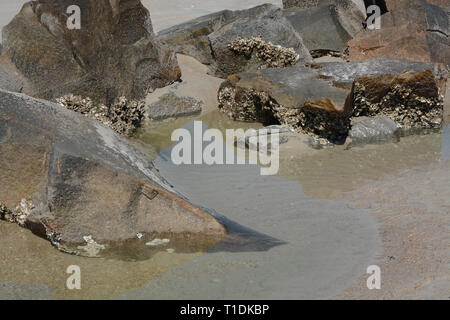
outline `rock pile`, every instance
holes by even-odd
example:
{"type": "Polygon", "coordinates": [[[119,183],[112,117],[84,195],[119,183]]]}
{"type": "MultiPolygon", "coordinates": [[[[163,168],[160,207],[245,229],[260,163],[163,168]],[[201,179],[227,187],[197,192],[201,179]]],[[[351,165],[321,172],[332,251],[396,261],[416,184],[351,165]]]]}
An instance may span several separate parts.
{"type": "Polygon", "coordinates": [[[299,61],[300,57],[293,48],[285,48],[279,45],[275,45],[270,42],[266,42],[260,37],[254,37],[249,39],[245,39],[238,37],[227,45],[229,49],[238,54],[243,55],[250,58],[254,53],[263,66],[271,68],[277,68],[295,65],[299,61]]]}
{"type": "Polygon", "coordinates": [[[268,4],[241,11],[224,11],[198,18],[162,31],[158,34],[158,38],[164,43],[174,48],[177,52],[193,56],[203,63],[209,65],[212,74],[224,78],[234,73],[258,70],[260,60],[238,55],[227,45],[237,38],[248,39],[259,37],[264,41],[287,48],[292,48],[299,56],[298,62],[302,64],[312,62],[312,56],[317,57],[328,55],[342,56],[347,48],[347,42],[363,29],[363,24],[366,19],[364,4],[359,0],[320,0],[315,1],[295,1],[282,9],[268,4]]]}
{"type": "MultiPolygon", "coordinates": [[[[236,47],[237,51],[233,51],[228,45],[232,43],[237,39],[249,39],[258,38],[267,43],[271,43],[275,46],[279,45],[284,48],[292,48],[298,56],[298,63],[307,63],[312,62],[312,58],[301,37],[283,15],[283,10],[274,5],[267,4],[240,11],[225,11],[195,19],[186,23],[161,31],[157,37],[164,43],[174,48],[177,52],[190,55],[202,62],[209,65],[210,73],[218,77],[225,78],[232,74],[247,71],[253,71],[262,68],[261,61],[256,55],[249,56],[238,53],[242,46],[236,47]]],[[[267,55],[261,52],[263,60],[273,59],[272,54],[267,55]]]]}
{"type": "Polygon", "coordinates": [[[358,63],[326,63],[314,65],[314,68],[300,67],[291,67],[280,69],[270,68],[251,73],[242,73],[231,76],[222,85],[218,93],[219,109],[234,119],[244,121],[259,121],[266,125],[281,124],[318,138],[326,139],[334,143],[344,142],[351,127],[352,118],[366,116],[382,116],[391,118],[405,129],[415,128],[426,129],[441,127],[443,119],[443,96],[445,92],[447,73],[442,65],[437,64],[413,62],[402,60],[376,59],[358,63]]]}
{"type": "Polygon", "coordinates": [[[90,97],[84,98],[71,94],[56,99],[57,102],[68,109],[81,114],[87,117],[98,121],[111,128],[117,132],[126,136],[131,136],[140,125],[144,117],[144,101],[129,101],[124,97],[118,98],[112,105],[108,107],[103,104],[95,105],[90,97]]]}

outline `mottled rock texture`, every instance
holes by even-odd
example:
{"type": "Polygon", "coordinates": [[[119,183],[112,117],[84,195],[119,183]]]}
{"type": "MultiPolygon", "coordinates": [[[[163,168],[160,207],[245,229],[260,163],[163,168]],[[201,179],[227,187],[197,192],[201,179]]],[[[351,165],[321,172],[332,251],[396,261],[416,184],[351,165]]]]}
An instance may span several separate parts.
{"type": "Polygon", "coordinates": [[[335,3],[322,5],[305,10],[294,7],[284,10],[283,15],[292,25],[302,38],[305,45],[314,57],[319,57],[333,52],[342,55],[347,48],[347,42],[353,38],[358,33],[363,30],[363,23],[366,17],[365,12],[351,1],[336,1],[335,3]]]}
{"type": "Polygon", "coordinates": [[[109,128],[56,104],[34,99],[22,94],[0,91],[0,196],[0,203],[10,210],[0,207],[0,216],[10,215],[10,211],[24,201],[32,201],[34,208],[27,213],[22,224],[37,234],[48,239],[59,249],[77,254],[85,254],[85,250],[78,250],[78,246],[86,244],[84,238],[90,236],[98,244],[107,248],[118,246],[124,241],[136,239],[136,234],[152,235],[175,240],[180,237],[188,237],[193,248],[199,239],[220,240],[226,233],[225,228],[210,215],[182,198],[158,173],[151,161],[126,140],[109,128]]]}
{"type": "Polygon", "coordinates": [[[263,41],[278,45],[286,49],[292,48],[299,56],[299,62],[304,63],[313,61],[300,36],[283,16],[282,10],[275,6],[267,4],[242,11],[224,11],[196,19],[184,24],[161,31],[158,36],[161,41],[174,47],[177,52],[191,55],[204,63],[210,65],[211,74],[224,78],[229,75],[240,72],[257,70],[265,66],[255,55],[245,56],[230,49],[229,45],[238,38],[250,39],[259,36],[263,41]]]}
{"type": "Polygon", "coordinates": [[[193,115],[201,113],[203,104],[204,103],[191,97],[180,97],[172,93],[167,93],[160,97],[158,101],[150,105],[145,107],[145,117],[154,120],[161,120],[169,118],[175,118],[193,115]]]}
{"type": "Polygon", "coordinates": [[[376,117],[374,118],[355,118],[352,122],[352,127],[349,133],[348,140],[348,146],[351,147],[356,146],[360,146],[365,144],[378,143],[392,140],[399,136],[398,134],[401,128],[396,122],[389,118],[383,117],[376,117]]]}
{"type": "Polygon", "coordinates": [[[164,86],[180,78],[180,71],[173,52],[159,43],[154,35],[149,13],[139,0],[118,0],[114,1],[104,0],[39,0],[26,3],[21,10],[3,30],[3,54],[7,55],[30,85],[28,93],[41,98],[52,99],[71,93],[87,97],[91,97],[94,101],[109,104],[122,95],[128,98],[142,98],[149,89],[164,86]],[[81,28],[70,30],[67,26],[68,15],[65,10],[71,5],[78,5],[81,9],[81,28]]]}
{"type": "Polygon", "coordinates": [[[444,1],[448,7],[437,6],[443,2],[438,1],[434,1],[435,5],[431,4],[431,1],[419,0],[403,1],[395,1],[396,5],[388,4],[389,12],[381,16],[381,29],[377,30],[366,30],[360,33],[348,43],[349,47],[349,58],[353,61],[358,61],[380,57],[388,57],[415,61],[432,62],[439,62],[450,66],[450,13],[448,1],[444,1]]]}
{"type": "Polygon", "coordinates": [[[333,142],[343,142],[347,136],[353,117],[382,115],[391,118],[403,126],[415,128],[433,128],[441,126],[443,115],[443,99],[448,75],[442,65],[429,63],[411,62],[403,60],[376,59],[357,63],[343,63],[339,62],[318,64],[307,67],[293,67],[278,69],[270,68],[256,72],[244,73],[231,76],[224,82],[219,90],[218,97],[220,110],[236,120],[249,121],[260,121],[267,125],[279,123],[320,138],[325,138],[333,142]]]}
{"type": "Polygon", "coordinates": [[[364,0],[283,0],[283,7],[287,9],[288,8],[296,8],[307,9],[315,7],[326,4],[335,4],[341,6],[355,6],[361,11],[365,13],[366,5],[364,0]]]}

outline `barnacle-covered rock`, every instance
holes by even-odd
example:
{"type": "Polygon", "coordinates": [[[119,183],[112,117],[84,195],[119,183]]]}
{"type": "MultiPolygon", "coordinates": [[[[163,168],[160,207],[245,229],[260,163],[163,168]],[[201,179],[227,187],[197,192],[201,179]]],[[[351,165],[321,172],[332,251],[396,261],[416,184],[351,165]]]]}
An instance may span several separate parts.
{"type": "Polygon", "coordinates": [[[228,44],[228,48],[238,54],[246,56],[250,59],[253,53],[261,61],[261,65],[265,67],[274,68],[285,67],[295,65],[299,61],[300,57],[293,48],[285,48],[279,45],[275,45],[270,42],[266,42],[260,37],[255,37],[248,39],[244,39],[239,37],[228,44]]]}
{"type": "Polygon", "coordinates": [[[309,68],[305,67],[291,67],[280,69],[270,68],[254,72],[241,73],[229,77],[221,86],[218,93],[219,109],[235,120],[248,121],[259,121],[267,125],[280,123],[318,138],[323,138],[336,143],[344,142],[351,127],[351,118],[365,116],[382,116],[389,117],[405,128],[418,128],[423,129],[441,127],[443,117],[443,98],[446,89],[447,73],[442,65],[437,64],[388,59],[375,59],[356,63],[324,63],[313,65],[309,68]]]}
{"type": "MultiPolygon", "coordinates": [[[[224,11],[198,18],[160,32],[158,36],[161,41],[173,47],[178,52],[190,55],[202,62],[209,65],[211,74],[224,78],[232,74],[261,68],[261,61],[256,55],[252,57],[232,50],[228,45],[238,38],[246,39],[259,38],[264,42],[285,48],[292,48],[299,56],[298,61],[302,63],[312,62],[312,58],[299,35],[289,22],[283,16],[282,10],[277,6],[266,4],[245,10],[237,11],[224,11]]],[[[263,58],[268,62],[271,57],[263,54],[263,58]]]]}

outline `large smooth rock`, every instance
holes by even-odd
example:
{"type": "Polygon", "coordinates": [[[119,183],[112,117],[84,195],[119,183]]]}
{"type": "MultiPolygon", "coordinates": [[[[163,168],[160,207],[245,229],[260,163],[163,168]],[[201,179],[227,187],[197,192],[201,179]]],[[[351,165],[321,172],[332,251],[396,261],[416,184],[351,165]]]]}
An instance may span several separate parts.
{"type": "Polygon", "coordinates": [[[210,65],[214,63],[215,59],[212,53],[208,36],[219,29],[223,26],[239,19],[259,14],[273,7],[269,3],[246,10],[238,10],[234,11],[228,10],[224,10],[197,18],[161,31],[157,35],[159,40],[177,52],[191,56],[204,64],[210,65]]]}
{"type": "Polygon", "coordinates": [[[248,39],[259,37],[264,41],[287,49],[292,48],[299,56],[299,63],[311,63],[312,59],[301,38],[294,28],[283,16],[282,10],[275,6],[267,4],[246,10],[234,12],[225,11],[199,18],[178,26],[160,32],[158,36],[165,43],[172,45],[178,52],[190,55],[209,65],[212,74],[224,78],[229,75],[240,72],[256,70],[264,66],[264,62],[259,60],[255,54],[248,55],[240,54],[232,50],[229,46],[233,41],[239,38],[248,39]]]}
{"type": "Polygon", "coordinates": [[[211,246],[227,234],[225,228],[208,213],[194,206],[181,196],[160,176],[150,160],[125,139],[107,127],[55,104],[23,95],[0,90],[0,198],[0,202],[12,211],[19,204],[19,215],[12,220],[30,229],[35,233],[48,239],[59,249],[73,253],[90,255],[104,246],[106,250],[119,246],[124,242],[136,239],[138,232],[151,239],[155,237],[181,242],[192,249],[207,242],[211,246]]]}
{"type": "Polygon", "coordinates": [[[443,104],[442,97],[445,93],[447,74],[442,65],[389,59],[377,59],[356,63],[347,63],[337,62],[316,64],[311,67],[295,67],[279,69],[267,69],[256,72],[238,74],[231,76],[224,82],[219,90],[218,97],[220,110],[236,120],[249,121],[259,121],[267,125],[279,123],[315,136],[335,142],[343,142],[347,136],[351,117],[360,116],[386,116],[392,118],[404,127],[432,128],[441,126],[443,115],[443,104]]]}
{"type": "Polygon", "coordinates": [[[341,1],[331,4],[327,4],[305,10],[294,7],[283,11],[283,15],[288,19],[295,29],[301,36],[305,45],[314,57],[319,57],[331,51],[342,54],[347,47],[347,42],[353,38],[358,33],[363,30],[363,24],[366,18],[365,12],[359,8],[356,4],[349,0],[347,1],[341,1]]]}
{"type": "Polygon", "coordinates": [[[409,1],[400,1],[394,8],[381,17],[381,29],[377,30],[366,30],[360,33],[348,43],[349,47],[349,56],[351,61],[358,61],[380,57],[388,57],[415,61],[432,62],[439,62],[450,66],[450,9],[431,4],[424,0],[411,0],[409,1]]]}
{"type": "Polygon", "coordinates": [[[139,0],[77,0],[73,1],[57,0],[53,1],[40,0],[26,3],[21,10],[3,30],[3,53],[7,55],[30,84],[29,94],[46,99],[56,98],[68,93],[91,97],[97,102],[111,104],[118,96],[125,96],[130,99],[143,98],[148,90],[166,85],[180,78],[180,71],[173,51],[161,45],[154,36],[149,13],[139,0]],[[67,28],[68,15],[65,13],[69,5],[78,5],[81,9],[81,28],[73,30],[67,28]]]}

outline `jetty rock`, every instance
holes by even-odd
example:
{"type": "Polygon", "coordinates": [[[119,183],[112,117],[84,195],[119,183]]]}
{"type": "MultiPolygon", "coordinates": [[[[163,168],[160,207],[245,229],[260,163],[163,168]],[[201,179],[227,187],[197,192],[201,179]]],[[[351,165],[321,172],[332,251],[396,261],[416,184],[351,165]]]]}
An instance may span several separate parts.
{"type": "MultiPolygon", "coordinates": [[[[310,1],[308,6],[289,6],[283,11],[283,15],[292,25],[297,32],[302,38],[304,43],[314,58],[317,58],[326,55],[344,56],[347,48],[347,42],[364,29],[364,23],[366,19],[366,13],[364,8],[364,4],[350,0],[316,1],[314,6],[310,1]]],[[[309,2],[301,2],[304,4],[309,2]]]]}
{"type": "Polygon", "coordinates": [[[0,218],[17,223],[29,229],[34,233],[49,240],[62,251],[83,255],[88,253],[78,247],[94,246],[93,249],[118,247],[125,241],[137,239],[136,235],[176,240],[189,239],[189,246],[194,249],[198,238],[200,242],[216,243],[227,234],[226,228],[207,212],[195,206],[179,194],[174,189],[159,173],[147,156],[122,136],[105,126],[54,103],[32,98],[27,95],[0,90],[0,199],[0,218]]]}
{"type": "Polygon", "coordinates": [[[233,119],[243,121],[259,121],[266,125],[279,124],[286,125],[296,130],[337,143],[344,143],[351,126],[351,119],[355,117],[367,117],[381,116],[390,118],[405,128],[438,128],[442,126],[443,116],[443,98],[445,94],[448,74],[443,65],[439,64],[381,58],[359,62],[348,63],[334,62],[313,64],[308,67],[298,66],[279,69],[270,68],[254,72],[242,73],[230,76],[221,86],[218,93],[219,109],[233,119]]]}
{"type": "Polygon", "coordinates": [[[387,57],[415,61],[443,63],[450,68],[450,5],[447,0],[439,1],[413,0],[396,0],[387,2],[389,12],[380,17],[380,29],[371,30],[367,29],[361,32],[348,42],[349,50],[349,60],[354,61],[359,61],[381,57],[387,57]]]}
{"type": "Polygon", "coordinates": [[[23,92],[36,97],[51,100],[70,93],[91,98],[98,103],[109,104],[122,95],[129,99],[142,99],[148,90],[165,86],[179,79],[181,74],[174,52],[161,44],[156,38],[153,30],[149,12],[142,4],[140,0],[76,0],[72,1],[56,0],[38,0],[25,3],[21,10],[3,30],[3,59],[9,60],[20,73],[20,78],[24,80],[23,92]],[[79,6],[81,14],[80,28],[69,28],[67,24],[72,14],[67,12],[71,5],[79,6]]]}
{"type": "MultiPolygon", "coordinates": [[[[298,56],[294,62],[305,63],[312,62],[312,58],[301,37],[283,15],[283,10],[274,5],[266,4],[246,10],[236,11],[224,11],[198,18],[188,22],[162,31],[158,34],[158,38],[164,43],[173,47],[177,52],[193,56],[201,62],[209,65],[211,74],[223,78],[234,73],[257,70],[265,67],[277,59],[277,55],[270,53],[279,50],[279,55],[283,56],[283,52],[291,50],[298,56]],[[232,43],[240,38],[249,44],[247,50],[236,50],[236,43],[232,43]]],[[[279,64],[284,66],[283,61],[279,64]]]]}

